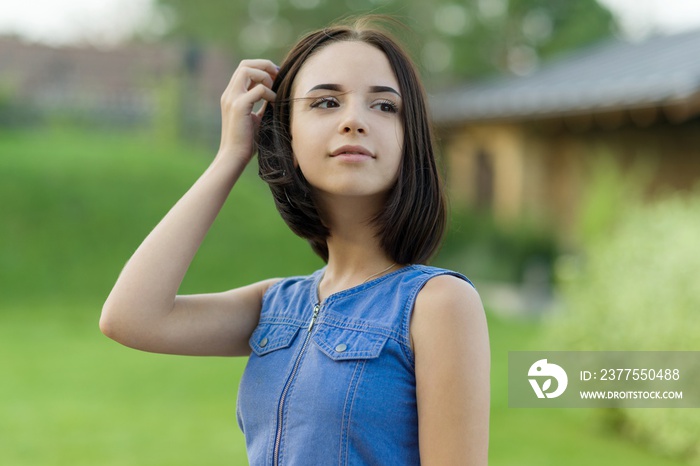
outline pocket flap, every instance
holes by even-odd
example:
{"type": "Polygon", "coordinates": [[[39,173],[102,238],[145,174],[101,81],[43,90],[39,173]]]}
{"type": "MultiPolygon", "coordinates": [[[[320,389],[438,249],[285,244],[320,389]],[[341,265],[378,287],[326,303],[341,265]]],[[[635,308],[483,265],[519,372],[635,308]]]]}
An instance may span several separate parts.
{"type": "Polygon", "coordinates": [[[356,330],[322,326],[318,328],[313,337],[314,343],[329,357],[334,360],[366,359],[370,359],[378,357],[388,338],[382,335],[356,330]]]}
{"type": "Polygon", "coordinates": [[[276,350],[289,347],[299,327],[285,324],[259,324],[253,333],[249,341],[249,345],[256,355],[261,356],[276,350]]]}

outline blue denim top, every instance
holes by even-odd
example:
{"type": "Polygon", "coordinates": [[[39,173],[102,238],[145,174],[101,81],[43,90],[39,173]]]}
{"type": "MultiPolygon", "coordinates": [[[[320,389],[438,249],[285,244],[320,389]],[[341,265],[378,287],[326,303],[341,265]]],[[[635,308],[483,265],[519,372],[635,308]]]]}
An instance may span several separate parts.
{"type": "Polygon", "coordinates": [[[239,385],[237,415],[239,425],[245,436],[250,466],[273,465],[419,465],[418,428],[414,360],[409,337],[410,318],[417,294],[429,279],[439,275],[450,274],[470,281],[462,275],[448,270],[422,265],[411,265],[352,288],[333,294],[319,304],[317,288],[324,268],[307,277],[287,278],[270,287],[264,296],[260,320],[250,339],[251,354],[239,385]]]}

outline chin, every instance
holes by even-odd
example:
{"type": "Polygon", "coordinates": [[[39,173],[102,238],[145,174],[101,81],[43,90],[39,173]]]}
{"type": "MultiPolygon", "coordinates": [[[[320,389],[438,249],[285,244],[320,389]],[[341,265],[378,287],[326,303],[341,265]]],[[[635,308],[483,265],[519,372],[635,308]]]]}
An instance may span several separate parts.
{"type": "Polygon", "coordinates": [[[364,188],[355,186],[353,187],[350,186],[345,188],[340,188],[324,191],[320,190],[318,191],[321,196],[327,196],[330,198],[350,198],[357,201],[361,201],[362,199],[373,200],[379,199],[384,200],[388,197],[389,191],[388,189],[378,189],[364,188]]]}

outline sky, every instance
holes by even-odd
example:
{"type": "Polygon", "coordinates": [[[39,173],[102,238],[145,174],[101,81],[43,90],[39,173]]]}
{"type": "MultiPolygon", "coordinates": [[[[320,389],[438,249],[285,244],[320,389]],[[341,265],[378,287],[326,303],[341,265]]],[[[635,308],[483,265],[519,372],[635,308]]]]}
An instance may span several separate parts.
{"type": "Polygon", "coordinates": [[[163,27],[163,21],[153,14],[152,0],[0,0],[0,34],[14,34],[33,41],[58,45],[82,43],[97,45],[113,45],[129,37],[135,29],[151,22],[156,28],[163,27]]]}
{"type": "MultiPolygon", "coordinates": [[[[144,30],[146,25],[156,32],[164,30],[167,26],[162,16],[156,15],[152,7],[152,0],[3,0],[0,9],[0,34],[15,34],[30,40],[58,45],[80,43],[87,43],[95,45],[112,45],[130,36],[134,29],[144,30]]],[[[598,0],[618,15],[626,35],[633,39],[640,39],[651,33],[671,33],[700,28],[700,0],[598,0]]]]}
{"type": "Polygon", "coordinates": [[[629,38],[640,39],[650,33],[660,33],[667,34],[700,28],[700,1],[696,0],[597,0],[602,4],[608,7],[613,13],[617,14],[624,31],[629,38]]]}

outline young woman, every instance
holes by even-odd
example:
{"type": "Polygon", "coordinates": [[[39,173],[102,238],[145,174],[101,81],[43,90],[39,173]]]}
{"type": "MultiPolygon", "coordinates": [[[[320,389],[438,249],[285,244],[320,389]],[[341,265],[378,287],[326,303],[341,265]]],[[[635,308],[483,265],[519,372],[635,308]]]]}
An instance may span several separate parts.
{"type": "Polygon", "coordinates": [[[100,327],[106,335],[128,346],[147,351],[191,355],[250,356],[238,391],[238,422],[245,434],[250,465],[326,465],[330,464],[407,465],[482,465],[487,464],[490,354],[485,316],[478,295],[468,280],[458,273],[423,265],[438,247],[444,227],[445,205],[434,158],[424,91],[410,59],[387,34],[360,20],[352,26],[336,26],[306,35],[293,48],[279,68],[268,60],[243,60],[221,98],[223,127],[220,148],[212,164],[147,237],[124,268],[104,306],[100,327]],[[181,296],[176,292],[203,238],[257,147],[261,176],[270,186],[279,211],[293,231],[306,239],[328,265],[309,276],[267,280],[221,293],[181,296]],[[265,107],[256,113],[253,106],[263,100],[265,107]]]}

